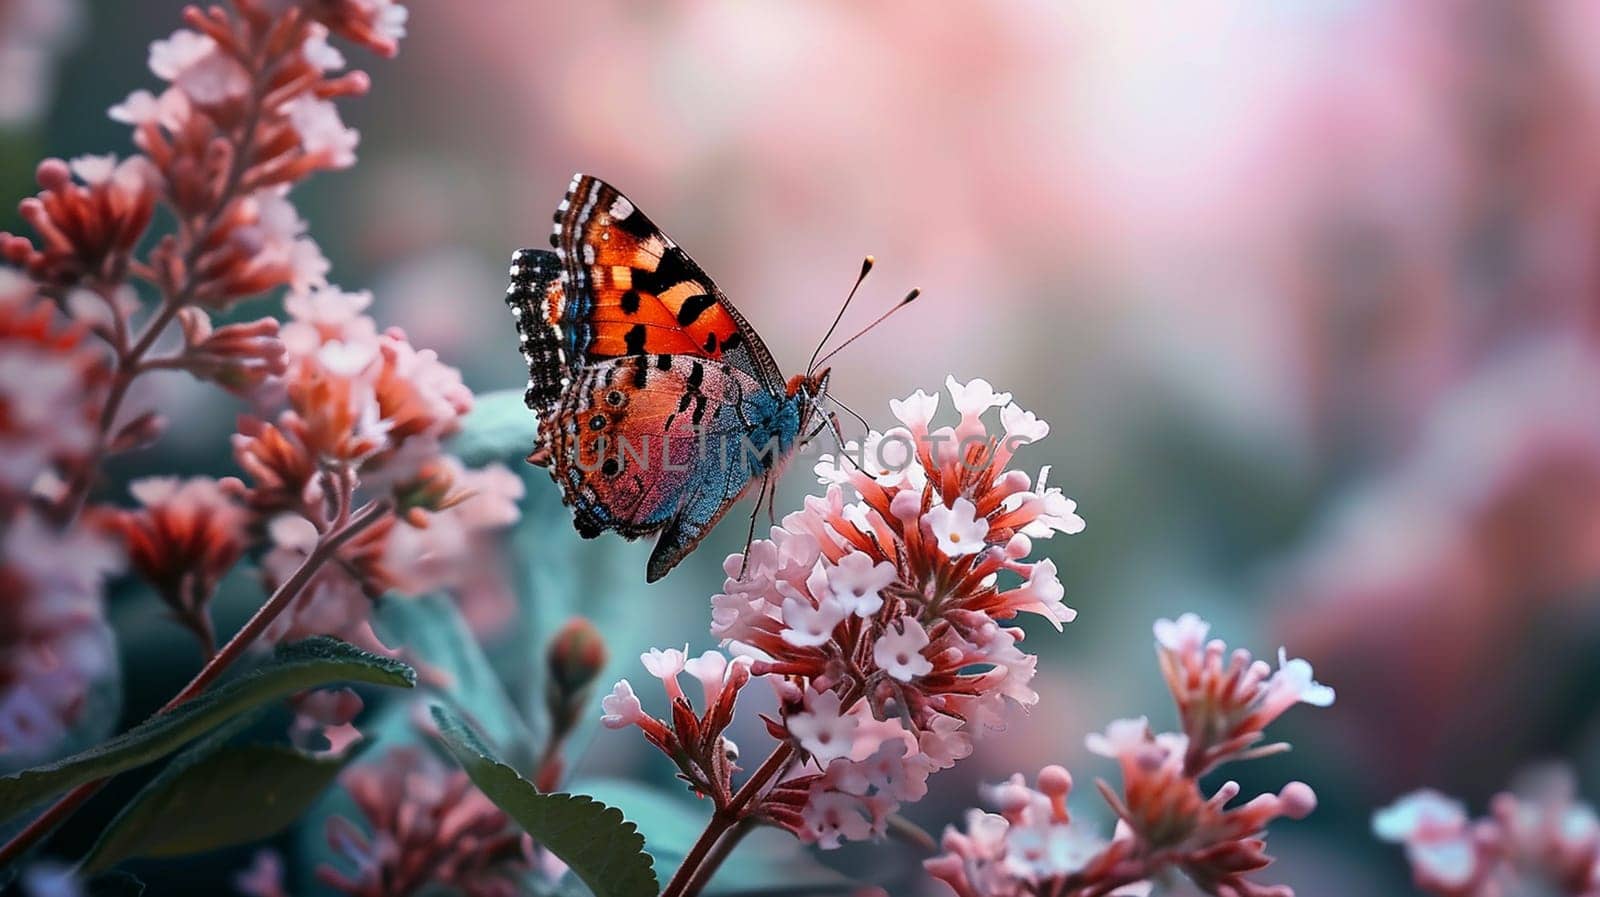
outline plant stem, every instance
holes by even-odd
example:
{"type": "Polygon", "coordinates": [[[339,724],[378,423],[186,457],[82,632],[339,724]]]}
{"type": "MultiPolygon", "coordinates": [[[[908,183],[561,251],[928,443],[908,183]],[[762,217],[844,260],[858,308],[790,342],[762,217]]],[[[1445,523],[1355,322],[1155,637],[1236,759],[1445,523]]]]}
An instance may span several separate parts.
{"type": "Polygon", "coordinates": [[[161,713],[168,712],[198,695],[251,647],[259,637],[293,602],[325,563],[334,557],[338,549],[390,511],[388,500],[375,500],[369,502],[340,527],[324,535],[294,572],[196,675],[185,688],[162,708],[161,713]]]}
{"type": "MultiPolygon", "coordinates": [[[[736,793],[725,808],[715,813],[660,897],[695,897],[747,832],[740,832],[723,848],[719,843],[732,827],[754,821],[747,818],[749,812],[773,780],[782,773],[794,757],[794,746],[790,741],[779,744],[736,793]]],[[[853,708],[863,695],[864,687],[858,679],[846,692],[841,702],[844,708],[853,708]]]]}
{"type": "Polygon", "coordinates": [[[765,788],[787,765],[793,754],[793,746],[785,741],[776,747],[771,754],[743,785],[725,808],[715,813],[662,893],[660,897],[692,897],[711,876],[734,845],[729,845],[726,851],[713,852],[725,833],[743,820],[745,812],[765,788]]]}
{"type": "MultiPolygon", "coordinates": [[[[165,704],[155,715],[166,714],[200,694],[246,652],[279,615],[291,605],[326,562],[333,558],[340,547],[391,511],[388,500],[376,500],[368,503],[341,526],[323,536],[292,575],[282,583],[241,629],[209,660],[184,689],[165,704]]],[[[103,787],[107,778],[81,785],[59,799],[0,849],[0,871],[7,866],[49,833],[103,787]]]]}
{"type": "Polygon", "coordinates": [[[164,301],[160,309],[147,325],[136,343],[125,352],[119,354],[109,391],[99,417],[94,446],[73,478],[61,506],[63,522],[71,523],[81,512],[94,481],[96,472],[109,447],[118,412],[134,379],[142,372],[139,362],[175,317],[181,305],[171,299],[164,301]]]}
{"type": "Polygon", "coordinates": [[[736,847],[758,824],[752,817],[746,817],[737,823],[717,840],[711,851],[707,854],[687,886],[685,892],[686,897],[694,897],[702,892],[717,871],[736,847]]]}
{"type": "MultiPolygon", "coordinates": [[[[195,230],[182,257],[183,283],[178,289],[166,291],[160,308],[145,327],[137,341],[125,351],[118,351],[110,388],[98,422],[98,429],[92,450],[72,479],[60,506],[61,523],[70,524],[81,512],[110,444],[117,415],[133,381],[148,369],[141,362],[182,308],[190,304],[202,285],[194,270],[213,231],[235,199],[249,167],[260,119],[263,79],[277,59],[264,60],[253,74],[257,82],[250,94],[252,101],[232,153],[232,160],[216,200],[204,216],[200,227],[195,230]]],[[[114,302],[110,304],[120,334],[127,326],[118,316],[114,302]]],[[[189,227],[181,225],[180,233],[189,227]]]]}

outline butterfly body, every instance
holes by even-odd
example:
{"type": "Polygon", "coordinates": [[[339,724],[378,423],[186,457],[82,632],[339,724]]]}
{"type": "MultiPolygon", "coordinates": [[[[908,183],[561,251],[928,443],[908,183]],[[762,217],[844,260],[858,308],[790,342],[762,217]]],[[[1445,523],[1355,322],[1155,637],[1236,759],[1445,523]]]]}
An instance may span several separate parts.
{"type": "Polygon", "coordinates": [[[540,433],[530,461],[550,468],[582,536],[593,537],[610,529],[629,539],[660,533],[646,573],[651,582],[667,574],[745,493],[768,482],[801,441],[827,385],[827,371],[783,380],[761,340],[698,266],[615,189],[596,179],[577,176],[556,215],[552,251],[518,250],[507,295],[531,374],[525,402],[540,415],[540,433]]]}

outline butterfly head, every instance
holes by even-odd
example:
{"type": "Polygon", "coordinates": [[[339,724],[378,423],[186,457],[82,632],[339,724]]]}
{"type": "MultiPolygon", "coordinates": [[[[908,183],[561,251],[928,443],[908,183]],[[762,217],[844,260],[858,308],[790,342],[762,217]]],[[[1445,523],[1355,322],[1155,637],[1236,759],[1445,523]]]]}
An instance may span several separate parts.
{"type": "Polygon", "coordinates": [[[831,368],[824,367],[809,374],[796,375],[791,378],[787,385],[787,392],[789,396],[794,397],[798,396],[805,402],[812,404],[818,403],[826,394],[831,375],[831,368]]]}
{"type": "Polygon", "coordinates": [[[826,397],[832,369],[824,367],[809,374],[795,375],[787,383],[787,392],[790,397],[798,400],[800,408],[802,429],[803,431],[826,397]]]}

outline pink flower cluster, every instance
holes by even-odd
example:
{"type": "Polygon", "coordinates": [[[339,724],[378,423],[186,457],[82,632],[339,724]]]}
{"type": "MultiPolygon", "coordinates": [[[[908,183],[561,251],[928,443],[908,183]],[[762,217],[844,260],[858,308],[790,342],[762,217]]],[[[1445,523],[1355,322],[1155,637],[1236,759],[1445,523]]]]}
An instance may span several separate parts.
{"type": "Polygon", "coordinates": [[[1244,651],[1229,652],[1219,640],[1206,641],[1207,624],[1189,613],[1177,621],[1161,620],[1155,626],[1159,661],[1178,708],[1184,732],[1153,734],[1145,718],[1119,720],[1087,739],[1089,750],[1117,761],[1123,777],[1120,793],[1103,781],[1096,784],[1120,821],[1109,841],[1071,818],[1066,804],[1073,778],[1058,765],[1044,768],[1030,789],[1020,775],[987,790],[986,798],[999,812],[970,811],[965,830],[948,829],[943,840],[944,854],[925,863],[928,871],[962,897],[1098,897],[1103,894],[1147,894],[1153,880],[1169,869],[1181,872],[1206,893],[1235,897],[1291,897],[1290,888],[1258,884],[1247,877],[1272,862],[1263,850],[1266,827],[1278,817],[1303,818],[1315,808],[1316,796],[1306,784],[1292,781],[1277,794],[1261,794],[1236,807],[1227,806],[1240,794],[1240,785],[1229,780],[1207,797],[1199,778],[1222,764],[1283,750],[1287,745],[1260,745],[1264,727],[1297,702],[1325,706],[1333,701],[1332,690],[1313,681],[1308,663],[1282,657],[1276,673],[1244,651]]]}
{"type": "Polygon", "coordinates": [[[1007,701],[1027,707],[1039,699],[1030,686],[1037,659],[1018,647],[1024,631],[1004,624],[1026,610],[1059,627],[1073,618],[1052,560],[1027,560],[1036,539],[1080,531],[1084,524],[1060,489],[1008,467],[1017,448],[1046,436],[1049,427],[980,380],[965,384],[947,381],[960,423],[933,429],[940,398],[920,391],[890,406],[903,426],[866,436],[865,469],[825,455],[817,470],[828,489],[725,565],[725,591],[713,598],[712,634],[722,638],[735,658],[709,651],[693,661],[677,650],[646,654],[645,667],[664,683],[673,707],[672,723],[646,716],[626,679],[605,702],[609,727],[635,726],[677,763],[684,778],[723,809],[733,801],[731,752],[721,734],[731,719],[737,694],[752,677],[765,677],[777,691],[781,709],[766,727],[781,746],[774,765],[756,774],[773,776],[777,782],[748,807],[735,806],[826,847],[882,835],[887,818],[902,803],[923,797],[928,776],[966,756],[982,732],[1002,727],[1007,701]],[[704,684],[706,710],[698,717],[677,682],[686,671],[704,684]],[[903,445],[905,455],[889,465],[873,447],[903,445]],[[1003,429],[993,432],[984,417],[997,408],[1003,429]]]}
{"type": "Polygon", "coordinates": [[[217,585],[250,545],[251,516],[233,496],[242,485],[236,480],[198,477],[183,481],[173,477],[155,477],[135,481],[129,489],[142,506],[135,510],[103,509],[94,514],[102,527],[119,536],[126,546],[133,569],[154,586],[176,620],[196,634],[207,657],[215,650],[215,638],[208,607],[217,585]]]}
{"type": "Polygon", "coordinates": [[[20,276],[0,270],[0,596],[0,747],[0,755],[10,760],[41,755],[82,717],[91,684],[114,670],[115,657],[101,597],[105,577],[121,568],[122,558],[112,541],[79,521],[62,521],[51,509],[51,497],[93,451],[95,419],[102,399],[106,365],[87,340],[86,328],[62,321],[55,307],[20,276]]]}
{"type": "MultiPolygon", "coordinates": [[[[277,639],[323,633],[362,637],[371,596],[392,590],[415,593],[450,585],[482,545],[477,533],[514,521],[522,483],[502,467],[469,472],[441,449],[473,399],[457,372],[395,330],[381,331],[364,311],[372,298],[327,285],[328,265],[287,196],[291,186],[316,172],[353,165],[358,134],[342,124],[334,99],[367,90],[364,73],[337,74],[346,62],[328,40],[334,33],[391,56],[403,31],[405,9],[387,0],[240,0],[230,8],[186,9],[188,27],[150,45],[149,68],[168,85],[158,94],[139,90],[110,111],[114,119],[133,125],[140,156],[48,160],[38,168],[42,193],[21,203],[38,240],[0,235],[0,252],[52,292],[113,351],[109,372],[82,363],[46,384],[55,390],[78,388],[97,370],[111,397],[73,404],[51,392],[60,407],[89,407],[82,424],[39,410],[27,450],[16,454],[19,486],[38,473],[25,459],[59,455],[78,465],[63,504],[70,516],[82,503],[100,456],[151,441],[161,428],[153,413],[115,427],[117,403],[134,377],[153,369],[183,369],[252,402],[259,414],[242,418],[233,449],[247,480],[157,479],[133,484],[138,510],[97,511],[93,518],[127,545],[135,570],[154,585],[180,622],[195,632],[209,656],[214,644],[208,606],[217,584],[247,548],[266,534],[274,546],[262,564],[270,587],[283,585],[319,542],[350,520],[361,498],[385,502],[393,510],[350,541],[267,632],[277,639]],[[238,299],[287,286],[288,324],[269,318],[217,327],[210,316],[238,299]],[[128,277],[145,279],[162,295],[162,306],[136,335],[128,277]],[[136,254],[158,204],[168,208],[179,224],[141,259],[136,254]],[[184,339],[175,355],[147,357],[164,329],[175,320],[184,339]]],[[[3,382],[27,383],[44,367],[23,353],[7,353],[3,362],[29,366],[30,373],[3,382]]]]}
{"type": "Polygon", "coordinates": [[[1460,802],[1428,788],[1408,794],[1374,815],[1372,825],[1376,836],[1405,846],[1417,887],[1440,897],[1497,897],[1504,894],[1543,893],[1585,897],[1600,895],[1600,821],[1591,805],[1577,801],[1571,772],[1561,768],[1545,768],[1529,774],[1512,790],[1493,797],[1488,817],[1472,820],[1460,802]]]}
{"type": "Polygon", "coordinates": [[[523,482],[500,464],[469,471],[442,449],[442,442],[456,432],[473,399],[457,372],[430,351],[416,349],[398,328],[380,332],[365,311],[372,296],[325,287],[288,296],[289,322],[281,329],[288,373],[266,384],[280,393],[282,410],[272,419],[244,418],[234,439],[235,456],[252,484],[244,493],[248,505],[266,524],[273,546],[262,563],[270,585],[276,587],[293,574],[358,493],[387,497],[397,511],[343,547],[339,563],[323,567],[291,610],[268,631],[276,639],[329,633],[375,645],[366,624],[371,599],[391,590],[413,595],[452,586],[488,548],[482,534],[516,521],[523,482]]]}
{"type": "Polygon", "coordinates": [[[1582,655],[1595,584],[1600,582],[1600,416],[1591,412],[1600,389],[1600,350],[1592,340],[1568,333],[1519,340],[1485,357],[1423,420],[1407,451],[1340,503],[1286,568],[1279,628],[1286,640],[1305,645],[1347,686],[1349,699],[1338,713],[1348,749],[1358,752],[1382,788],[1397,792],[1427,778],[1455,780],[1472,773],[1467,755],[1453,749],[1460,732],[1473,731],[1482,718],[1504,719],[1515,728],[1553,725],[1549,709],[1519,696],[1547,681],[1552,657],[1582,655]],[[1413,650],[1418,643],[1450,644],[1452,651],[1426,654],[1413,650]],[[1485,665],[1478,658],[1490,655],[1500,662],[1485,665]]]}
{"type": "Polygon", "coordinates": [[[343,816],[330,818],[325,835],[333,850],[354,869],[349,873],[330,866],[317,869],[320,881],[351,897],[401,897],[436,886],[469,897],[515,897],[523,892],[520,883],[534,865],[537,854],[530,839],[468,779],[466,772],[447,768],[436,758],[420,748],[396,748],[377,762],[356,765],[341,775],[341,784],[354,800],[371,831],[367,834],[343,816]]]}

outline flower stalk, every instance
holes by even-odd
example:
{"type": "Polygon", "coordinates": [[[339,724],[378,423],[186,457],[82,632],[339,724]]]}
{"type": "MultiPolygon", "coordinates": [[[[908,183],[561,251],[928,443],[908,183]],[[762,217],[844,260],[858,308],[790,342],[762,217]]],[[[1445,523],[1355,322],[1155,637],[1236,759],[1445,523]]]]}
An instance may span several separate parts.
{"type": "MultiPolygon", "coordinates": [[[[341,547],[383,518],[391,510],[386,501],[373,501],[366,505],[325,536],[299,567],[204,666],[187,685],[157,711],[157,715],[167,714],[200,695],[248,651],[279,615],[291,606],[324,565],[334,558],[341,547]]],[[[45,837],[104,786],[106,778],[76,787],[58,800],[0,848],[0,868],[4,868],[45,837]]]]}
{"type": "Polygon", "coordinates": [[[712,817],[663,893],[667,897],[698,894],[750,825],[774,825],[825,848],[886,834],[900,805],[925,795],[928,776],[959,761],[986,730],[1000,727],[1008,703],[1027,706],[1039,699],[1029,686],[1037,660],[1017,647],[1023,630],[1001,624],[1024,612],[1040,615],[1058,629],[1073,618],[1051,560],[1026,561],[1035,540],[1084,528],[1072,502],[1044,480],[1010,468],[1016,449],[1047,436],[1048,426],[981,380],[963,384],[950,379],[946,384],[961,421],[956,426],[931,427],[940,399],[922,392],[890,405],[902,425],[845,446],[841,457],[824,456],[815,470],[827,490],[726,563],[724,591],[713,598],[712,630],[732,656],[713,650],[691,659],[683,649],[651,650],[640,659],[668,694],[672,712],[662,720],[646,714],[629,681],[621,680],[603,702],[608,728],[634,727],[678,766],[680,778],[713,804],[712,817]],[[779,713],[764,720],[775,745],[763,763],[735,789],[737,749],[724,735],[742,690],[759,678],[778,693],[779,713]],[[700,682],[705,694],[700,712],[678,681],[684,672],[700,682]],[[983,418],[997,407],[1002,428],[996,432],[983,418]]]}

